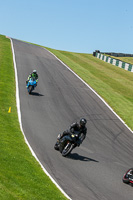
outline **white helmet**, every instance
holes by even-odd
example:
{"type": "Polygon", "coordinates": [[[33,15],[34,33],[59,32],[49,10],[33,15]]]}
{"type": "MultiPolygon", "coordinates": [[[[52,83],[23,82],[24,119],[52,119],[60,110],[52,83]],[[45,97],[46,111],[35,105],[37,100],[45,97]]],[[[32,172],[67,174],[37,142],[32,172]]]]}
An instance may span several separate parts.
{"type": "Polygon", "coordinates": [[[38,72],[36,70],[32,70],[34,71],[32,72],[36,74],[38,72]]]}

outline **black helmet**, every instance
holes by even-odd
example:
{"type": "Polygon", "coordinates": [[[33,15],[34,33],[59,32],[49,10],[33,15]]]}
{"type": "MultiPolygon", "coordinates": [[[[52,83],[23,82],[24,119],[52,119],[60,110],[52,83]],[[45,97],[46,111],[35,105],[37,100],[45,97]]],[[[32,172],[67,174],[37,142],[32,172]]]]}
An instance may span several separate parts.
{"type": "Polygon", "coordinates": [[[81,126],[85,126],[87,122],[88,121],[84,118],[81,118],[80,120],[80,124],[81,126]]]}

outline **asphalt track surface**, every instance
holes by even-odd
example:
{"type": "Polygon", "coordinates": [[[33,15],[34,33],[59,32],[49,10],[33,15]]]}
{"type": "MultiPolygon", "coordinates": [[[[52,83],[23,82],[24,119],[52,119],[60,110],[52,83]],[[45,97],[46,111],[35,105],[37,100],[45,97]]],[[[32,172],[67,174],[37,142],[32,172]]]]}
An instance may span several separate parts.
{"type": "Polygon", "coordinates": [[[18,77],[21,113],[22,117],[22,123],[24,132],[33,150],[44,167],[67,194],[74,200],[129,200],[133,199],[133,189],[131,186],[127,185],[122,182],[122,177],[128,168],[133,167],[133,135],[128,129],[106,105],[103,101],[99,99],[97,95],[70,71],[64,65],[45,49],[13,39],[14,49],[15,53],[18,77]],[[68,128],[71,123],[80,119],[80,117],[86,117],[88,133],[86,138],[80,147],[74,149],[70,156],[66,158],[62,157],[60,153],[54,150],[54,146],[58,134],[68,128]],[[39,80],[38,85],[32,95],[29,95],[25,86],[25,82],[29,74],[33,69],[37,69],[39,76],[39,80]]]}

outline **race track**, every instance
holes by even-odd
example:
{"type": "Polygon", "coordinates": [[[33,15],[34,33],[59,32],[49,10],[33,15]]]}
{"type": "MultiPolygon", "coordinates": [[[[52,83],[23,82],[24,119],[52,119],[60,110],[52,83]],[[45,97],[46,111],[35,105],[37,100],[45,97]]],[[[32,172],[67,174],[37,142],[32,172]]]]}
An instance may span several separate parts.
{"type": "Polygon", "coordinates": [[[15,53],[19,87],[20,104],[22,120],[22,124],[25,135],[33,150],[42,164],[45,168],[68,195],[74,200],[129,200],[133,199],[133,188],[123,183],[122,182],[122,177],[128,168],[133,167],[133,135],[107,106],[90,89],[67,68],[49,52],[43,48],[12,39],[15,53]],[[54,146],[58,133],[62,132],[69,127],[72,122],[78,121],[82,117],[87,117],[87,127],[88,131],[86,139],[79,148],[75,148],[69,157],[67,158],[62,157],[60,153],[54,150],[54,146]],[[39,80],[37,88],[32,95],[29,95],[26,88],[25,82],[29,74],[34,69],[38,70],[39,80]]]}

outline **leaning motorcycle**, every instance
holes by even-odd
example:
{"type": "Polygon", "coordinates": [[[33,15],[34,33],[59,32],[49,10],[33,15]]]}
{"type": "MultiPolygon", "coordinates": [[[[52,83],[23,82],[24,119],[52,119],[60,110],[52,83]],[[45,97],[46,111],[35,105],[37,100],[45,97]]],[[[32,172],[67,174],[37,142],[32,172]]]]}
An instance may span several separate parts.
{"type": "Polygon", "coordinates": [[[59,141],[57,141],[54,147],[57,151],[58,149],[64,158],[65,157],[70,154],[73,149],[77,146],[78,136],[78,134],[72,134],[74,133],[67,135],[66,135],[62,137],[59,141]]]}
{"type": "Polygon", "coordinates": [[[124,175],[122,179],[123,181],[123,183],[130,184],[133,188],[133,175],[129,175],[129,171],[132,170],[133,172],[133,168],[130,168],[124,175]]]}
{"type": "Polygon", "coordinates": [[[30,78],[27,84],[27,89],[29,94],[31,94],[33,90],[34,90],[37,84],[35,78],[30,78]]]}

